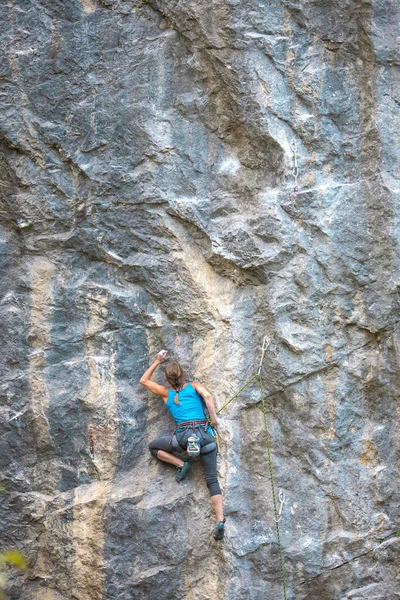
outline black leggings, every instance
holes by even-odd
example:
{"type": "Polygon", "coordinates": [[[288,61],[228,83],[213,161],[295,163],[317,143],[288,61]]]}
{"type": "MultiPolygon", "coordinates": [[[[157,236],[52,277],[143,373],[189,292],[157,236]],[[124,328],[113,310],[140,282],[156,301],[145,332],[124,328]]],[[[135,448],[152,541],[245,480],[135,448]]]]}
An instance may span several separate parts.
{"type": "MultiPolygon", "coordinates": [[[[200,454],[204,469],[206,483],[211,496],[222,494],[217,478],[216,469],[217,450],[216,448],[212,451],[205,454],[200,454]]],[[[172,448],[171,444],[172,436],[163,436],[155,439],[149,445],[149,449],[152,455],[156,457],[159,449],[172,454],[180,454],[172,448]]],[[[185,452],[183,448],[181,452],[185,452]]]]}

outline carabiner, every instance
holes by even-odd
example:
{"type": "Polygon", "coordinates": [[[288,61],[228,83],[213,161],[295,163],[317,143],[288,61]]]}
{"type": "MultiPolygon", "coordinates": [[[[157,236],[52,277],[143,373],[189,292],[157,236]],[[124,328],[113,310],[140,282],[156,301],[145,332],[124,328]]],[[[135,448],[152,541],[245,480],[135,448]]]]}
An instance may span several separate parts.
{"type": "Polygon", "coordinates": [[[265,352],[269,344],[269,339],[266,335],[263,340],[263,342],[261,352],[261,357],[258,370],[257,375],[260,375],[263,362],[265,354],[265,352]]]}
{"type": "Polygon", "coordinates": [[[280,521],[282,515],[283,507],[285,500],[285,494],[283,489],[280,489],[279,494],[279,498],[280,504],[278,514],[278,518],[275,517],[275,522],[279,522],[279,519],[280,521]]]}

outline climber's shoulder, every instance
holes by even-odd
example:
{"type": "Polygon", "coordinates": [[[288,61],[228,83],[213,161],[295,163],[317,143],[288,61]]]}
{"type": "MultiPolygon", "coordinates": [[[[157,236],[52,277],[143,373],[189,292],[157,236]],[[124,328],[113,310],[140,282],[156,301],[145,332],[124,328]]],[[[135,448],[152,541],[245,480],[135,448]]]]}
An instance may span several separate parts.
{"type": "Polygon", "coordinates": [[[141,381],[141,384],[147,389],[153,393],[158,395],[162,397],[165,403],[168,399],[168,388],[165,386],[156,383],[150,380],[146,381],[141,381]]]}
{"type": "Polygon", "coordinates": [[[206,396],[210,396],[211,395],[210,393],[204,385],[199,382],[195,381],[191,381],[190,383],[195,390],[204,397],[206,396]]]}

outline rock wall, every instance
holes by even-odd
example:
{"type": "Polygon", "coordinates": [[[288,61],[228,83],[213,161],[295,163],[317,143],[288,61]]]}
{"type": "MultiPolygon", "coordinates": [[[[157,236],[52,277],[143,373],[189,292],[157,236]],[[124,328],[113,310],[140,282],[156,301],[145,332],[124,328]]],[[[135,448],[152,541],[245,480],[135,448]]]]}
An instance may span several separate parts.
{"type": "Polygon", "coordinates": [[[394,0],[12,0],[2,5],[1,224],[1,478],[7,489],[1,500],[1,546],[22,548],[32,567],[26,576],[13,575],[7,590],[10,600],[246,599],[283,599],[259,389],[253,384],[223,412],[219,473],[225,498],[227,537],[221,544],[212,540],[213,519],[200,464],[180,486],[175,482],[173,469],[151,458],[146,446],[155,435],[169,433],[174,427],[160,399],[146,393],[137,380],[163,346],[212,391],[219,407],[257,370],[263,336],[271,338],[263,368],[276,487],[285,489],[286,501],[280,526],[288,598],[330,600],[392,600],[400,597],[398,561],[400,446],[399,209],[399,4],[394,0]],[[300,195],[294,195],[292,139],[297,143],[300,195]]]}

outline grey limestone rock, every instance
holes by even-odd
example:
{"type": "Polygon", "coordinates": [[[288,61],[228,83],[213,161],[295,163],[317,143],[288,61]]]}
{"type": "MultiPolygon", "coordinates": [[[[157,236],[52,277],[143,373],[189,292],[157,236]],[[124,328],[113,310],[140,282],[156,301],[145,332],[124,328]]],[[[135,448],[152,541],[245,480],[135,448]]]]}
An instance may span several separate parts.
{"type": "Polygon", "coordinates": [[[190,376],[206,384],[220,408],[257,370],[264,335],[270,340],[262,368],[276,490],[285,490],[285,503],[279,524],[288,600],[394,600],[400,597],[398,562],[400,441],[399,210],[399,5],[391,0],[10,0],[2,4],[0,239],[2,342],[0,430],[1,547],[19,547],[31,562],[28,574],[11,573],[7,592],[10,600],[180,600],[284,598],[258,382],[254,382],[222,412],[220,470],[228,533],[223,543],[212,540],[213,517],[200,465],[194,466],[188,480],[177,485],[173,469],[149,456],[149,440],[174,429],[162,401],[139,386],[138,379],[163,346],[182,363],[190,376]],[[297,145],[300,194],[294,195],[292,139],[297,145]]]}

